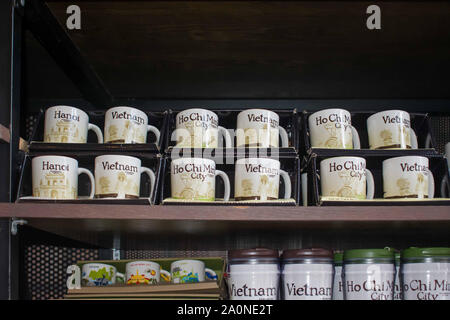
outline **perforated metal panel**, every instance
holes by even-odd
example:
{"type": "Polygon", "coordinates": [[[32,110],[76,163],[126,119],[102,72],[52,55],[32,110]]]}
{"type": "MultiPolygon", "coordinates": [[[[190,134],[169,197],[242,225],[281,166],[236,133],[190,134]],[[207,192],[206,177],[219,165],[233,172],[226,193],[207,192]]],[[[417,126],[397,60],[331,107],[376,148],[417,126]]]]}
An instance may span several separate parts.
{"type": "Polygon", "coordinates": [[[433,133],[436,143],[436,147],[437,151],[441,153],[445,152],[445,144],[449,142],[450,142],[450,116],[432,116],[431,118],[431,122],[433,133]]]}
{"type": "Polygon", "coordinates": [[[159,258],[190,257],[221,257],[226,258],[226,251],[193,251],[189,250],[169,251],[161,251],[139,250],[131,250],[125,252],[125,259],[155,259],[159,258]]]}
{"type": "Polygon", "coordinates": [[[28,299],[36,300],[53,299],[61,299],[67,291],[66,287],[67,273],[66,275],[67,266],[74,264],[80,260],[98,260],[98,250],[94,249],[86,249],[39,245],[33,245],[26,248],[25,255],[25,262],[26,284],[27,290],[26,294],[28,299]]]}

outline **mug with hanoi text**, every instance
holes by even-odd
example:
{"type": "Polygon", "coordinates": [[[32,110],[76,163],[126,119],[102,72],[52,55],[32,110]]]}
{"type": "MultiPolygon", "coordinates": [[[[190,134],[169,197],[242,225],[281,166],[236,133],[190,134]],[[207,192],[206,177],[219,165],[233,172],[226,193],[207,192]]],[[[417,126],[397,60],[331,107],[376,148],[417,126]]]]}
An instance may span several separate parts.
{"type": "Polygon", "coordinates": [[[147,136],[148,132],[152,132],[156,137],[156,144],[159,144],[160,131],[154,126],[148,124],[148,117],[144,112],[135,108],[124,106],[119,106],[108,109],[105,114],[105,127],[104,125],[105,139],[106,143],[147,143],[147,136]]]}
{"type": "Polygon", "coordinates": [[[80,109],[74,107],[61,105],[57,106],[53,106],[47,109],[45,113],[44,132],[44,142],[53,143],[87,143],[88,130],[93,130],[97,136],[98,143],[103,143],[103,136],[99,127],[93,124],[89,123],[89,117],[87,113],[80,109]]]}
{"type": "Polygon", "coordinates": [[[360,149],[360,139],[357,131],[351,124],[351,114],[347,110],[341,109],[325,109],[311,114],[308,119],[309,133],[310,142],[312,148],[350,149],[360,149]]]}
{"type": "Polygon", "coordinates": [[[248,109],[239,113],[237,117],[236,142],[237,147],[255,147],[268,148],[272,147],[275,148],[279,147],[279,140],[281,137],[281,147],[288,147],[288,135],[285,129],[279,125],[280,121],[278,114],[272,111],[263,109],[248,109]]]}
{"type": "Polygon", "coordinates": [[[141,166],[141,160],[138,158],[130,156],[118,155],[103,155],[95,158],[95,179],[96,183],[95,196],[97,198],[135,199],[139,198],[141,177],[141,173],[145,173],[148,177],[150,181],[150,189],[149,198],[152,195],[155,183],[155,174],[151,169],[141,166]]]}
{"type": "Polygon", "coordinates": [[[52,155],[48,156],[40,156],[32,158],[32,175],[33,197],[48,199],[77,199],[78,195],[78,176],[83,173],[88,175],[91,185],[90,198],[94,197],[95,184],[94,177],[90,171],[84,168],[78,168],[78,160],[64,156],[57,156],[52,155]]]}

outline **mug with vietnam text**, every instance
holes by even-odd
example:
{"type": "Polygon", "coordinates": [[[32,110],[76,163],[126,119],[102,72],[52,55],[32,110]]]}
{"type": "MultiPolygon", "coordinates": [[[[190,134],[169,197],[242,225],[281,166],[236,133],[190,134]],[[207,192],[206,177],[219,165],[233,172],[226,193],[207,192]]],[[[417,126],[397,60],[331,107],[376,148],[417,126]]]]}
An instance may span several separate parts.
{"type": "Polygon", "coordinates": [[[325,159],[320,162],[320,173],[321,195],[324,197],[335,197],[358,200],[367,199],[373,199],[374,193],[374,182],[372,174],[366,167],[366,161],[364,158],[343,156],[325,159]]]}
{"type": "Polygon", "coordinates": [[[77,199],[78,195],[78,176],[83,173],[88,175],[91,185],[90,199],[94,197],[95,184],[94,177],[90,171],[84,168],[78,168],[78,160],[64,156],[39,156],[32,159],[32,175],[33,197],[48,199],[77,199]]]}
{"type": "Polygon", "coordinates": [[[205,267],[205,262],[198,260],[179,260],[171,263],[171,279],[172,283],[193,283],[202,282],[206,280],[206,278],[213,280],[217,280],[217,275],[215,271],[211,269],[205,267]]]}
{"type": "Polygon", "coordinates": [[[275,200],[279,198],[279,185],[280,175],[282,176],[285,186],[285,191],[284,198],[288,200],[291,196],[291,182],[288,173],[280,169],[280,163],[278,160],[267,158],[243,158],[236,161],[235,170],[235,200],[239,201],[246,200],[275,200]]]}
{"type": "Polygon", "coordinates": [[[223,127],[219,126],[219,119],[216,113],[205,109],[193,108],[178,113],[176,117],[176,128],[173,134],[176,141],[176,147],[185,148],[217,148],[219,145],[219,134],[223,136],[225,140],[225,148],[231,148],[231,137],[228,131],[223,127]]]}
{"type": "Polygon", "coordinates": [[[130,156],[118,155],[103,155],[95,158],[95,179],[96,183],[95,196],[97,198],[135,199],[139,198],[140,189],[141,175],[142,173],[146,173],[150,181],[150,189],[149,198],[152,195],[155,184],[155,174],[151,169],[141,166],[141,160],[138,158],[130,156]]]}
{"type": "Polygon", "coordinates": [[[219,176],[223,179],[225,188],[224,193],[224,201],[228,201],[230,196],[230,183],[227,174],[222,171],[216,169],[216,165],[214,161],[210,159],[200,158],[180,158],[172,160],[171,165],[171,192],[172,198],[179,199],[210,201],[215,201],[215,177],[219,176]]]}
{"type": "Polygon", "coordinates": [[[150,261],[131,261],[126,264],[126,284],[130,285],[133,284],[156,284],[160,282],[161,278],[165,281],[169,282],[171,277],[170,273],[168,271],[161,269],[161,267],[158,263],[150,261]]]}
{"type": "Polygon", "coordinates": [[[280,120],[279,115],[272,111],[263,109],[248,109],[250,110],[245,110],[239,113],[237,117],[236,136],[237,147],[255,147],[268,148],[272,147],[275,148],[279,147],[279,140],[281,137],[281,147],[288,147],[288,135],[285,129],[279,125],[280,120]]]}
{"type": "Polygon", "coordinates": [[[370,149],[418,149],[417,137],[411,126],[410,116],[407,112],[399,110],[389,110],[387,111],[379,112],[372,115],[367,119],[367,126],[370,149]]]}
{"type": "Polygon", "coordinates": [[[103,136],[99,127],[93,124],[89,123],[89,117],[87,113],[80,109],[74,107],[61,105],[57,106],[53,106],[47,109],[45,113],[44,132],[44,142],[53,143],[87,143],[88,130],[93,130],[97,136],[98,143],[103,143],[103,136]]]}
{"type": "Polygon", "coordinates": [[[105,114],[105,124],[104,128],[105,138],[105,143],[147,143],[147,136],[148,132],[152,132],[156,137],[156,144],[159,144],[160,131],[154,126],[148,124],[148,117],[144,112],[135,108],[124,106],[119,106],[108,109],[105,114]]]}
{"type": "Polygon", "coordinates": [[[350,149],[360,149],[360,139],[357,131],[351,124],[351,114],[347,110],[341,109],[326,109],[314,113],[309,116],[308,121],[310,143],[312,148],[350,149]]]}
{"type": "Polygon", "coordinates": [[[429,169],[429,159],[421,156],[404,156],[387,159],[383,161],[383,184],[384,198],[388,199],[407,198],[417,198],[421,199],[426,198],[433,198],[435,188],[433,175],[429,169]]]}

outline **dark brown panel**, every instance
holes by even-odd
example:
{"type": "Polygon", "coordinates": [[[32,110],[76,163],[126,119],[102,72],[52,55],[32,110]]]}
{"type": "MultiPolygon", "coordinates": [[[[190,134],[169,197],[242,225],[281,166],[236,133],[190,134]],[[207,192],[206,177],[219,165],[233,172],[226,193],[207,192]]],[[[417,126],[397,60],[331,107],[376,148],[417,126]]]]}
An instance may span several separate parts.
{"type": "MultiPolygon", "coordinates": [[[[377,2],[382,11],[382,30],[370,31],[366,28],[366,7],[373,2],[337,1],[328,2],[288,1],[189,1],[78,2],[82,12],[82,31],[68,31],[72,38],[115,96],[174,98],[413,98],[449,98],[450,46],[450,2],[377,2]]],[[[50,97],[56,84],[51,77],[43,81],[40,77],[44,71],[30,57],[30,71],[34,80],[30,92],[32,97],[50,97]]],[[[61,24],[65,25],[67,3],[57,1],[48,3],[61,24]]]]}

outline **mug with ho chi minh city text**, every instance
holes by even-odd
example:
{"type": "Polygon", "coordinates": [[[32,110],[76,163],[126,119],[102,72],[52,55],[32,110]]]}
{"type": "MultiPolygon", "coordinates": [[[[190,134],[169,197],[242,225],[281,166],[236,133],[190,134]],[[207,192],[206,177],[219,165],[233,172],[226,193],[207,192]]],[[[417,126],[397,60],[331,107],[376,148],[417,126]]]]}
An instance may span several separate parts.
{"type": "Polygon", "coordinates": [[[89,123],[89,117],[87,113],[80,109],[69,106],[57,105],[59,106],[53,106],[48,108],[45,113],[44,134],[44,142],[53,143],[87,143],[88,130],[93,130],[97,136],[98,143],[103,143],[103,136],[99,127],[93,124],[89,123]]]}
{"type": "Polygon", "coordinates": [[[84,168],[79,168],[77,160],[69,157],[61,156],[39,156],[32,159],[32,175],[33,197],[47,199],[77,199],[78,195],[78,175],[83,173],[88,175],[91,183],[90,199],[94,197],[95,184],[94,177],[90,171],[84,168]]]}
{"type": "Polygon", "coordinates": [[[262,109],[250,109],[240,112],[237,117],[236,136],[237,147],[248,147],[275,148],[279,147],[279,140],[281,136],[282,147],[288,147],[288,135],[285,129],[279,125],[279,115],[273,111],[262,109]]]}
{"type": "Polygon", "coordinates": [[[210,159],[200,158],[181,158],[172,160],[171,165],[171,192],[172,198],[179,199],[193,200],[210,201],[215,201],[215,177],[220,176],[224,182],[224,201],[228,201],[230,196],[230,183],[227,174],[222,171],[216,169],[216,165],[214,161],[210,159]]]}
{"type": "Polygon", "coordinates": [[[372,174],[366,167],[366,161],[364,158],[343,156],[325,159],[320,162],[320,173],[321,195],[324,197],[335,197],[359,200],[366,199],[373,199],[374,193],[374,182],[372,174]]]}
{"type": "Polygon", "coordinates": [[[284,199],[289,199],[291,196],[291,182],[288,173],[285,171],[280,169],[280,163],[278,160],[267,158],[243,158],[237,160],[235,166],[235,200],[239,201],[246,200],[275,200],[279,198],[279,186],[280,174],[283,179],[285,186],[285,190],[284,199]]]}
{"type": "Polygon", "coordinates": [[[176,117],[176,128],[173,134],[175,137],[176,143],[176,147],[185,148],[217,148],[219,145],[219,133],[225,138],[225,147],[230,148],[232,143],[230,133],[223,127],[219,126],[219,119],[216,113],[205,109],[193,108],[194,109],[189,109],[179,112],[176,117]]]}
{"type": "Polygon", "coordinates": [[[383,161],[383,182],[384,198],[390,199],[401,198],[417,198],[421,199],[426,198],[433,198],[435,188],[433,175],[429,168],[429,159],[421,156],[405,156],[387,159],[383,161]]]}
{"type": "Polygon", "coordinates": [[[357,131],[351,124],[351,115],[349,111],[342,109],[326,109],[314,113],[308,117],[308,121],[310,140],[312,148],[352,149],[360,149],[360,139],[357,131]]]}
{"type": "Polygon", "coordinates": [[[105,114],[105,123],[104,130],[106,143],[147,143],[147,136],[148,132],[152,132],[156,137],[156,144],[159,144],[160,132],[155,126],[148,125],[148,117],[143,111],[127,106],[119,106],[108,109],[105,114]]]}
{"type": "Polygon", "coordinates": [[[411,126],[410,116],[407,112],[400,110],[389,110],[376,113],[370,116],[367,120],[367,127],[370,149],[418,149],[417,137],[411,126]]]}
{"type": "Polygon", "coordinates": [[[151,197],[155,183],[155,174],[151,169],[141,166],[141,160],[138,158],[130,156],[118,155],[103,155],[95,158],[95,178],[96,182],[95,197],[98,198],[135,199],[139,198],[140,189],[141,175],[143,173],[147,174],[150,180],[150,190],[149,197],[151,197]]]}

